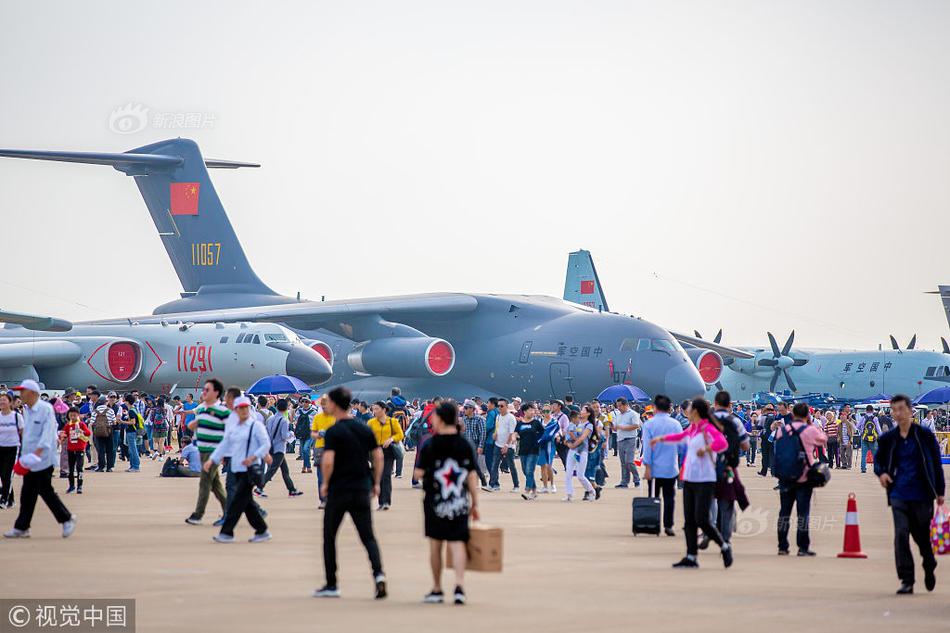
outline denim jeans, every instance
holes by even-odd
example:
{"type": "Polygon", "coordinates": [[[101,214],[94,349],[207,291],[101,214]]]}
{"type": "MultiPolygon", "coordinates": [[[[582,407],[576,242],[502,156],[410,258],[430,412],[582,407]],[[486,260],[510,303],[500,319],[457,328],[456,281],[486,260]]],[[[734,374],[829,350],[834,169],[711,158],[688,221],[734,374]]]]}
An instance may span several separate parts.
{"type": "Polygon", "coordinates": [[[125,445],[122,441],[122,430],[115,428],[113,432],[113,439],[112,462],[115,463],[117,455],[125,456],[125,445]]]}
{"type": "Polygon", "coordinates": [[[869,451],[872,455],[876,455],[877,449],[877,441],[869,442],[862,440],[861,443],[861,458],[860,465],[862,473],[865,473],[867,469],[867,455],[869,451]]]}
{"type": "Polygon", "coordinates": [[[311,455],[314,442],[313,438],[308,438],[300,442],[300,453],[303,458],[303,468],[307,469],[311,469],[311,455]]]}
{"type": "Polygon", "coordinates": [[[137,432],[130,430],[126,432],[126,443],[131,468],[138,469],[140,466],[137,432]]]}
{"type": "Polygon", "coordinates": [[[539,456],[537,453],[533,454],[527,454],[521,453],[520,458],[522,468],[525,478],[525,490],[535,490],[536,488],[535,476],[534,476],[538,461],[539,456]]]}
{"type": "Polygon", "coordinates": [[[97,467],[101,470],[110,469],[114,467],[114,458],[115,454],[113,448],[113,438],[111,434],[103,438],[93,438],[97,453],[97,467]]]}
{"type": "Polygon", "coordinates": [[[605,482],[604,474],[602,466],[603,462],[603,456],[602,452],[603,446],[601,443],[598,447],[589,453],[586,469],[586,475],[588,479],[599,486],[603,486],[605,482]]]}
{"type": "Polygon", "coordinates": [[[796,535],[796,544],[800,551],[808,550],[810,545],[809,524],[810,507],[813,489],[803,484],[794,483],[790,485],[783,485],[780,489],[780,507],[777,527],[778,531],[778,546],[780,550],[789,550],[788,534],[791,522],[790,518],[793,505],[796,506],[797,512],[796,535]]]}
{"type": "Polygon", "coordinates": [[[519,487],[519,479],[517,471],[514,465],[514,449],[508,448],[506,454],[502,457],[501,448],[496,445],[493,448],[493,457],[490,472],[490,485],[494,488],[500,487],[499,478],[499,468],[503,459],[508,466],[514,487],[519,487]]]}
{"type": "Polygon", "coordinates": [[[145,425],[146,433],[144,445],[149,452],[154,451],[153,432],[153,427],[150,423],[145,425]]]}

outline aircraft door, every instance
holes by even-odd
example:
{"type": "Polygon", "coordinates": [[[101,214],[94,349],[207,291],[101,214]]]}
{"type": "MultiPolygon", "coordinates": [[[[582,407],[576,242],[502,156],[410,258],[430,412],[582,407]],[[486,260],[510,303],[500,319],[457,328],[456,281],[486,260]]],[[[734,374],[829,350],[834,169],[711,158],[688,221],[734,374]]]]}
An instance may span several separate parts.
{"type": "Polygon", "coordinates": [[[561,398],[567,394],[573,394],[574,390],[573,385],[573,378],[571,372],[571,365],[567,362],[552,362],[550,368],[550,378],[552,393],[552,397],[561,398]]]}

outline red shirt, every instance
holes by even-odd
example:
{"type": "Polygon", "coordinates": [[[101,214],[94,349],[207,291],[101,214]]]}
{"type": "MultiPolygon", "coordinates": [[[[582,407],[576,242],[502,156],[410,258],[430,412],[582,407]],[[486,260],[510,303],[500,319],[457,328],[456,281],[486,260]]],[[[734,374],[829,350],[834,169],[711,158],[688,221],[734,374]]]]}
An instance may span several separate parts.
{"type": "Polygon", "coordinates": [[[81,420],[77,422],[68,422],[63,429],[67,444],[67,451],[84,451],[88,443],[91,433],[87,424],[81,420]]]}

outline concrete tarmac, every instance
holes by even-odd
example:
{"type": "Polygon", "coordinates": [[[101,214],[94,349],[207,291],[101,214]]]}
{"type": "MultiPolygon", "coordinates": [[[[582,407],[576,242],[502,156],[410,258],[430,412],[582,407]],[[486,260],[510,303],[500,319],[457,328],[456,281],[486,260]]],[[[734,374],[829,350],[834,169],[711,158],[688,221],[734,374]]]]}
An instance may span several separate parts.
{"type": "MultiPolygon", "coordinates": [[[[504,573],[467,575],[468,606],[419,604],[430,585],[428,546],[422,535],[421,492],[409,488],[409,470],[395,485],[393,510],[373,514],[391,594],[385,601],[375,602],[367,559],[349,519],[344,524],[338,541],[342,600],[316,600],[310,592],[323,584],[322,513],[317,508],[315,477],[299,473],[301,461],[290,461],[295,482],[306,495],[289,499],[279,477],[268,485],[269,498],[262,500],[274,540],[259,545],[245,542],[252,532],[243,518],[233,544],[216,544],[211,523],[219,514],[213,496],[203,527],[184,524],[196,500],[197,480],[157,478],[159,463],[145,460],[141,473],[86,473],[85,494],[62,496],[79,521],[75,535],[66,541],[42,502],[38,505],[30,540],[0,542],[0,596],[7,598],[136,598],[138,631],[344,631],[386,633],[450,630],[454,633],[496,631],[590,632],[595,631],[840,631],[950,631],[950,565],[939,560],[937,590],[927,594],[918,562],[917,595],[896,597],[892,521],[882,489],[873,475],[835,470],[829,486],[816,492],[812,507],[812,559],[796,558],[792,527],[792,557],[777,557],[775,526],[779,499],[772,480],[755,476],[753,468],[740,468],[753,505],[739,517],[733,568],[724,571],[716,545],[700,555],[700,570],[674,570],[669,566],[685,554],[680,506],[676,512],[677,537],[631,536],[631,499],[645,489],[615,490],[620,465],[611,456],[607,491],[598,503],[561,503],[561,491],[528,503],[512,492],[510,478],[502,477],[503,492],[481,495],[484,522],[505,528],[504,573]],[[850,490],[857,494],[864,561],[835,558],[842,546],[846,500],[850,490]]],[[[0,511],[3,532],[13,525],[15,510],[0,511]]],[[[443,589],[452,591],[452,573],[443,577],[443,589]]],[[[54,485],[62,494],[67,484],[57,478],[54,485]]]]}

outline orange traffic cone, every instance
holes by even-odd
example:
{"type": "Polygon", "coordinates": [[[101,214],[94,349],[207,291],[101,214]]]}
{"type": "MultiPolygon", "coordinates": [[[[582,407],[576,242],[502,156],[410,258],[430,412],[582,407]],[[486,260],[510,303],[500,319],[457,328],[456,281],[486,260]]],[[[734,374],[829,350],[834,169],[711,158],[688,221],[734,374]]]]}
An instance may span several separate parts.
{"type": "Polygon", "coordinates": [[[853,492],[848,494],[848,500],[845,521],[843,551],[837,555],[840,558],[867,558],[867,556],[861,549],[859,525],[855,494],[853,492]]]}

